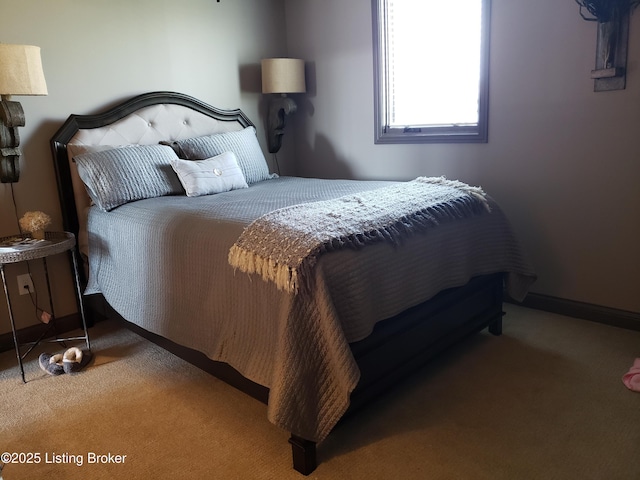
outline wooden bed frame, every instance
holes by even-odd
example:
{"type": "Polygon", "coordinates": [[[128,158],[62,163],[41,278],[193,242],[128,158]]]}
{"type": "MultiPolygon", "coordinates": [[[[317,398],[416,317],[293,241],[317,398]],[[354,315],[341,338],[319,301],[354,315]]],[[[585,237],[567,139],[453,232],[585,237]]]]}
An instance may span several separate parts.
{"type": "MultiPolygon", "coordinates": [[[[494,335],[500,335],[502,329],[503,273],[474,277],[464,286],[443,291],[427,302],[411,308],[392,318],[379,322],[371,336],[350,345],[361,372],[361,380],[351,396],[348,416],[374,400],[436,355],[467,336],[486,328],[494,335]]],[[[218,120],[239,122],[244,127],[254,124],[239,110],[220,110],[187,95],[171,92],[152,92],[135,97],[98,115],[71,115],[52,138],[51,143],[65,230],[78,234],[79,226],[66,148],[67,144],[79,129],[90,129],[108,125],[142,108],[157,104],[176,104],[188,107],[218,120]]],[[[268,389],[245,378],[227,364],[208,359],[204,354],[176,344],[125,321],[130,328],[175,354],[261,401],[267,403],[268,389]]],[[[316,443],[292,434],[290,440],[294,469],[306,476],[317,467],[316,443]]]]}

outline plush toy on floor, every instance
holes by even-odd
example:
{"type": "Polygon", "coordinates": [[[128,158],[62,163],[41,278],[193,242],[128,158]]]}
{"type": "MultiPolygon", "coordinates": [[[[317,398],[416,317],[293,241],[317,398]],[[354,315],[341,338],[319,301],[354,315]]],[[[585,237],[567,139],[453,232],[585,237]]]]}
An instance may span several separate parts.
{"type": "Polygon", "coordinates": [[[42,353],[39,357],[39,364],[40,368],[51,375],[56,376],[65,373],[75,373],[80,371],[90,362],[92,355],[89,350],[84,351],[76,347],[71,347],[61,354],[52,355],[47,353],[42,353]]]}

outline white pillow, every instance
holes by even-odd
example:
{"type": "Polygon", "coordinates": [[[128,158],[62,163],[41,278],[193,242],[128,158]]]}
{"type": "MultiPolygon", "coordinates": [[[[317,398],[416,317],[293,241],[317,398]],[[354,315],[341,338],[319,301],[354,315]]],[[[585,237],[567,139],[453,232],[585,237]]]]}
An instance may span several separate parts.
{"type": "Polygon", "coordinates": [[[214,157],[203,160],[185,160],[177,158],[171,160],[171,164],[186,192],[189,197],[220,193],[242,188],[248,188],[248,185],[238,163],[236,156],[233,152],[225,152],[214,157]]]}

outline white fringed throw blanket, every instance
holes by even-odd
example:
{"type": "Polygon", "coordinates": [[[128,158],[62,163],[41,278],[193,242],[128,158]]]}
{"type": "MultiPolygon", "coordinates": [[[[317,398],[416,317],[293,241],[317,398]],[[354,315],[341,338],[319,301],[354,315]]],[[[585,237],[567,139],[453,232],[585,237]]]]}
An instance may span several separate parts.
{"type": "Polygon", "coordinates": [[[250,274],[260,274],[265,281],[273,281],[279,289],[296,294],[302,291],[310,291],[311,272],[322,253],[347,247],[358,248],[377,242],[386,241],[397,244],[410,235],[451,219],[474,215],[490,208],[483,189],[441,177],[419,177],[414,180],[335,199],[295,205],[270,212],[252,222],[243,232],[229,252],[228,260],[232,266],[250,274]]]}

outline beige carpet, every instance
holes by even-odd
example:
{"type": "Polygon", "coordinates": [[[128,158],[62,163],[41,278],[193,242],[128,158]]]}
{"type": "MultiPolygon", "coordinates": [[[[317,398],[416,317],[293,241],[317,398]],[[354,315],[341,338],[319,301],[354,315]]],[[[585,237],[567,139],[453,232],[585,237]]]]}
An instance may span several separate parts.
{"type": "MultiPolygon", "coordinates": [[[[430,364],[398,389],[337,428],[319,448],[320,467],[308,478],[329,479],[608,479],[640,479],[640,394],[626,390],[620,379],[640,354],[640,333],[509,305],[502,338],[482,333],[430,364]]],[[[40,464],[7,464],[2,473],[4,480],[31,479],[154,479],[303,479],[291,469],[288,435],[267,422],[265,406],[108,320],[91,329],[95,362],[80,374],[52,377],[39,370],[36,354],[28,358],[26,386],[20,380],[14,352],[0,353],[0,452],[40,453],[40,464]],[[126,456],[122,464],[89,464],[90,454],[126,456]],[[81,463],[46,463],[54,458],[81,463]]]]}

